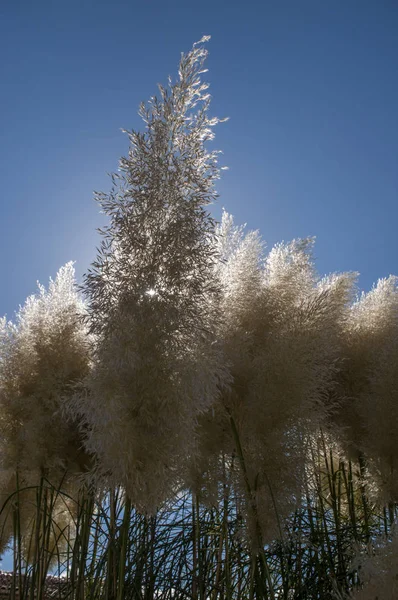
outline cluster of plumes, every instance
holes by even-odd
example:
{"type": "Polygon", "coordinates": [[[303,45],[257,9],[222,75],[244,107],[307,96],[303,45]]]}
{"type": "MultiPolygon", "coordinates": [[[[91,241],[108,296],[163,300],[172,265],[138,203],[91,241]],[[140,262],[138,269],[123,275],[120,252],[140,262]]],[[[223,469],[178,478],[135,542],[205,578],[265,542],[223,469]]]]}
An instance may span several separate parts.
{"type": "Polygon", "coordinates": [[[381,280],[373,290],[354,302],[356,274],[346,273],[320,278],[314,268],[312,238],[278,244],[266,255],[259,232],[244,232],[226,212],[217,227],[207,208],[217,197],[214,186],[219,174],[216,152],[205,149],[219,120],[208,116],[210,97],[201,78],[206,52],[203,39],[181,58],[178,82],[172,82],[139,111],[145,123],[145,133],[129,132],[130,148],[128,156],[122,159],[110,193],[96,196],[109,221],[96,262],[85,277],[84,290],[88,303],[87,314],[75,290],[72,264],[65,265],[49,288],[28,299],[14,323],[1,322],[0,395],[1,465],[9,485],[11,473],[48,475],[53,481],[65,473],[81,473],[87,470],[89,455],[93,461],[92,475],[98,485],[121,485],[137,509],[152,513],[168,498],[186,486],[209,501],[216,498],[221,484],[233,490],[255,545],[278,536],[281,519],[290,513],[306,491],[309,458],[321,427],[349,453],[364,458],[389,500],[398,499],[396,436],[398,432],[397,391],[398,297],[396,279],[381,280]]]}
{"type": "Polygon", "coordinates": [[[353,566],[358,570],[362,586],[359,590],[353,593],[350,597],[354,600],[395,600],[398,596],[398,538],[395,528],[389,538],[380,540],[370,548],[368,555],[359,555],[355,561],[353,566]]]}
{"type": "MultiPolygon", "coordinates": [[[[218,397],[211,409],[200,421],[201,437],[199,465],[210,464],[213,469],[217,464],[217,456],[235,456],[237,487],[243,497],[251,494],[257,515],[247,514],[249,527],[260,527],[262,541],[277,536],[281,518],[289,514],[303,495],[308,440],[327,419],[329,414],[328,398],[335,378],[340,350],[340,330],[345,322],[354,291],[355,276],[351,274],[333,275],[322,280],[317,276],[312,259],[313,240],[296,240],[287,244],[278,244],[265,256],[263,243],[257,231],[245,234],[243,227],[234,226],[232,217],[224,213],[218,233],[220,262],[217,270],[222,290],[219,335],[232,382],[218,397]]],[[[197,478],[200,485],[212,480],[211,474],[206,472],[197,478]]]]}
{"type": "Polygon", "coordinates": [[[397,279],[392,276],[386,279],[380,279],[370,292],[362,294],[352,306],[342,336],[342,358],[338,381],[337,391],[339,406],[335,413],[334,417],[340,427],[341,441],[349,455],[362,461],[367,467],[371,480],[377,484],[378,495],[381,502],[398,502],[398,450],[397,446],[398,430],[398,294],[397,279]]]}
{"type": "MultiPolygon", "coordinates": [[[[1,319],[0,356],[0,462],[2,485],[0,492],[3,502],[16,491],[17,477],[21,490],[27,486],[38,486],[42,477],[46,477],[55,485],[68,485],[74,477],[86,471],[89,465],[88,454],[83,450],[80,429],[76,421],[65,414],[69,399],[75,392],[75,386],[87,377],[90,366],[89,338],[82,322],[84,308],[75,287],[74,268],[72,263],[68,263],[58,273],[55,280],[50,280],[48,291],[41,285],[37,294],[30,296],[17,314],[15,322],[1,319]]],[[[36,511],[34,501],[26,499],[26,494],[21,494],[22,499],[19,504],[24,522],[29,523],[36,511]]],[[[2,511],[2,525],[7,530],[5,523],[9,511],[2,511]]],[[[6,542],[7,535],[3,534],[2,541],[6,542]]]]}
{"type": "Polygon", "coordinates": [[[144,511],[154,511],[179,483],[187,456],[193,451],[197,418],[215,401],[223,376],[223,368],[216,332],[219,287],[215,274],[216,250],[213,243],[214,222],[206,208],[216,197],[214,182],[218,177],[217,152],[208,152],[204,144],[214,138],[212,128],[220,121],[207,115],[210,97],[200,77],[207,53],[202,44],[208,38],[204,38],[186,55],[182,55],[177,83],[170,81],[167,89],[159,86],[161,98],[152,97],[147,106],[141,104],[140,113],[146,125],[144,133],[128,132],[130,147],[128,156],[121,159],[119,171],[113,178],[114,186],[110,194],[97,194],[97,200],[110,219],[97,260],[85,278],[90,329],[98,337],[94,365],[87,383],[88,393],[75,404],[86,429],[86,447],[97,457],[96,474],[106,482],[122,484],[135,505],[144,511]]]}

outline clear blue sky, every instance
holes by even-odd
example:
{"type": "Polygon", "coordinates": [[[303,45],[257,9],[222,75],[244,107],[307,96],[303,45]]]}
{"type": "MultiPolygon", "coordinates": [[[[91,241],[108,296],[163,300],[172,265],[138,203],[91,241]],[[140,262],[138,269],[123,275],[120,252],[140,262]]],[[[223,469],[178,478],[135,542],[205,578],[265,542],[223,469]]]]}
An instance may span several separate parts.
{"type": "Polygon", "coordinates": [[[376,278],[398,272],[397,199],[398,177],[398,0],[246,0],[203,0],[199,3],[176,0],[2,0],[0,4],[0,141],[0,253],[2,286],[0,313],[10,315],[34,289],[37,278],[44,283],[68,260],[76,260],[79,278],[94,257],[98,238],[95,229],[101,222],[91,191],[108,190],[111,184],[105,173],[116,170],[119,156],[127,151],[127,141],[120,128],[141,128],[137,112],[138,103],[156,92],[156,82],[165,82],[168,74],[175,75],[180,51],[187,51],[203,34],[211,34],[208,80],[211,84],[214,114],[232,118],[217,129],[216,146],[224,151],[224,163],[230,167],[219,186],[221,205],[252,228],[259,228],[268,243],[309,235],[317,235],[316,255],[319,271],[356,270],[361,272],[360,286],[368,289],[376,278]]]}

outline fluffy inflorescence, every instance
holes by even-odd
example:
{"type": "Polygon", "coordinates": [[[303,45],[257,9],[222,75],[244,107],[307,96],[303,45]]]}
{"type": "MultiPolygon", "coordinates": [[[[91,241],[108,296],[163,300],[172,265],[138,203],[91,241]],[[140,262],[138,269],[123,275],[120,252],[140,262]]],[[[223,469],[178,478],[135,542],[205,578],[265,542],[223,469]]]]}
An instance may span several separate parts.
{"type": "Polygon", "coordinates": [[[223,293],[222,303],[224,348],[234,376],[234,383],[240,387],[236,393],[241,399],[246,398],[244,412],[254,430],[258,424],[261,431],[278,429],[296,421],[298,417],[310,418],[316,425],[326,410],[326,393],[333,380],[340,349],[339,329],[346,318],[353,292],[355,274],[334,275],[321,279],[316,274],[312,258],[312,240],[297,240],[287,244],[277,244],[265,258],[262,253],[263,245],[257,232],[250,232],[245,236],[238,228],[227,234],[222,233],[231,218],[225,214],[219,235],[229,235],[235,239],[235,247],[220,268],[223,293]],[[236,243],[240,233],[241,239],[236,243]]]}
{"type": "Polygon", "coordinates": [[[50,280],[48,291],[41,285],[37,295],[30,296],[17,314],[15,323],[2,320],[0,374],[0,421],[1,467],[6,470],[36,471],[48,474],[81,471],[85,460],[77,425],[73,420],[65,418],[65,407],[70,396],[74,393],[73,387],[85,377],[89,370],[89,347],[87,333],[82,323],[84,308],[75,288],[74,268],[71,262],[60,269],[54,281],[50,280]]]}
{"type": "Polygon", "coordinates": [[[335,415],[342,426],[342,435],[345,445],[350,453],[365,459],[374,479],[378,484],[382,500],[398,501],[398,454],[396,442],[398,434],[398,369],[397,365],[398,347],[398,293],[397,280],[394,276],[379,281],[368,294],[363,294],[352,306],[343,334],[343,366],[340,376],[340,408],[335,415]]]}
{"type": "MultiPolygon", "coordinates": [[[[217,227],[207,208],[216,199],[215,182],[219,175],[216,152],[206,150],[219,119],[208,117],[209,102],[208,85],[200,80],[207,53],[201,39],[180,61],[179,78],[139,109],[146,128],[143,133],[129,131],[130,151],[121,161],[109,194],[96,194],[102,209],[109,219],[97,258],[84,279],[87,313],[75,290],[73,264],[65,265],[48,288],[29,298],[14,322],[0,321],[0,444],[5,493],[12,493],[13,471],[29,478],[43,474],[60,479],[64,472],[82,473],[93,458],[95,484],[121,485],[137,509],[150,513],[182,487],[218,502],[220,489],[232,489],[256,546],[279,535],[281,517],[289,515],[308,487],[309,457],[326,434],[340,464],[340,448],[362,460],[377,481],[384,500],[398,501],[397,461],[398,295],[396,278],[381,280],[374,289],[354,302],[356,274],[346,273],[319,278],[314,266],[312,238],[278,244],[266,255],[260,234],[234,225],[233,218],[225,213],[217,227]]],[[[315,467],[316,484],[323,484],[315,467]]]]}
{"type": "MultiPolygon", "coordinates": [[[[0,516],[1,542],[3,546],[12,534],[13,516],[17,489],[30,488],[18,495],[18,509],[20,516],[21,534],[28,546],[36,513],[36,487],[45,476],[56,486],[70,487],[72,480],[89,467],[88,457],[82,448],[82,440],[79,427],[75,419],[66,415],[66,408],[76,386],[87,376],[90,365],[89,341],[86,330],[82,323],[84,308],[75,288],[74,268],[71,262],[60,269],[54,281],[50,280],[48,291],[40,285],[38,294],[31,296],[17,314],[15,323],[2,320],[1,325],[0,369],[0,509],[6,501],[7,506],[0,516]]],[[[63,519],[62,508],[58,512],[58,520],[63,519]]]]}
{"type": "Polygon", "coordinates": [[[205,143],[213,138],[212,128],[219,120],[207,116],[210,98],[200,77],[207,53],[202,44],[204,38],[189,53],[181,58],[178,81],[160,89],[161,98],[152,98],[147,106],[141,105],[140,113],[147,127],[144,133],[128,132],[130,147],[128,156],[121,159],[119,172],[114,178],[114,187],[109,195],[99,194],[97,199],[110,219],[99,256],[85,280],[85,290],[89,304],[89,323],[98,340],[94,369],[87,383],[90,392],[76,404],[87,429],[86,447],[97,456],[97,473],[108,481],[122,484],[135,504],[143,510],[152,511],[174,490],[182,476],[182,465],[194,446],[196,420],[215,400],[224,373],[216,338],[216,328],[219,288],[215,273],[214,222],[206,208],[215,198],[214,182],[218,178],[217,153],[206,151],[205,143]]]}
{"type": "MultiPolygon", "coordinates": [[[[232,218],[225,213],[218,232],[220,261],[218,270],[222,291],[219,334],[232,383],[220,396],[215,406],[201,421],[202,458],[199,464],[218,464],[213,454],[237,454],[237,441],[230,424],[233,419],[242,448],[251,490],[256,499],[258,518],[267,537],[277,533],[278,515],[287,515],[300,497],[305,469],[306,437],[326,421],[330,410],[329,399],[336,372],[340,349],[340,332],[346,319],[354,288],[355,274],[333,275],[322,280],[316,275],[312,258],[312,240],[297,240],[287,244],[277,244],[265,258],[259,232],[244,233],[244,228],[234,226],[232,218]]],[[[246,486],[239,472],[237,485],[246,486]]],[[[203,480],[212,480],[210,473],[203,480]]]]}

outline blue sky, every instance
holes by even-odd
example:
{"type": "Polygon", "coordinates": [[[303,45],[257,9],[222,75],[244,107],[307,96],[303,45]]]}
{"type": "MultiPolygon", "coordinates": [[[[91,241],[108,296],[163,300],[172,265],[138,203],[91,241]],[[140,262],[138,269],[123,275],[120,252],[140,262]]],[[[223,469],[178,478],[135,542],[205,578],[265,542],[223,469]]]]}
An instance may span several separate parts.
{"type": "Polygon", "coordinates": [[[224,151],[223,161],[229,167],[218,187],[221,195],[216,215],[223,206],[251,228],[259,228],[268,244],[301,236],[317,235],[316,254],[319,272],[353,270],[361,272],[360,286],[367,289],[379,277],[398,272],[397,200],[398,182],[398,5],[396,0],[294,0],[266,1],[203,0],[199,3],[176,0],[67,0],[2,0],[0,7],[0,209],[0,264],[2,283],[0,314],[10,315],[35,288],[37,279],[45,283],[67,260],[75,259],[79,278],[94,257],[98,238],[95,229],[102,222],[92,198],[93,189],[107,191],[111,185],[106,173],[116,170],[119,156],[126,152],[127,140],[119,128],[142,128],[137,113],[138,103],[156,92],[156,84],[175,74],[179,55],[205,34],[212,35],[208,64],[214,114],[231,118],[217,129],[216,146],[224,151]]]}

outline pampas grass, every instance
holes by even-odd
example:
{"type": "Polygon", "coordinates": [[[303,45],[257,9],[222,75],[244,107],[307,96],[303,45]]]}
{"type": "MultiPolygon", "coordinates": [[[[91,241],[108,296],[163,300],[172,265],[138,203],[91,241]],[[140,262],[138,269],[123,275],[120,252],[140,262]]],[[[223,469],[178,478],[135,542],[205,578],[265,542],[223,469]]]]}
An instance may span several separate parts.
{"type": "Polygon", "coordinates": [[[45,598],[48,572],[62,577],[66,584],[57,588],[59,597],[77,600],[187,600],[320,600],[373,597],[377,586],[387,598],[395,596],[395,528],[397,492],[397,357],[398,300],[396,278],[383,279],[368,293],[356,298],[356,273],[318,275],[313,259],[313,238],[277,244],[268,251],[259,233],[234,224],[233,217],[225,212],[217,225],[208,206],[217,199],[218,153],[207,148],[219,119],[209,116],[208,84],[203,82],[206,36],[181,58],[177,80],[159,88],[159,95],[140,107],[145,132],[128,132],[129,154],[122,158],[110,192],[96,197],[108,219],[99,253],[83,281],[84,305],[75,284],[73,265],[69,262],[49,285],[27,300],[13,321],[0,320],[0,551],[10,548],[14,559],[10,598],[45,598]]]}
{"type": "Polygon", "coordinates": [[[153,97],[148,104],[140,106],[140,114],[145,124],[145,133],[128,132],[130,143],[129,155],[121,159],[119,172],[114,179],[115,187],[109,195],[99,194],[97,198],[110,221],[98,259],[85,278],[84,290],[88,300],[89,326],[98,337],[93,369],[85,384],[89,392],[76,399],[75,407],[85,425],[87,450],[97,456],[96,473],[109,485],[123,485],[134,504],[142,510],[152,512],[178,489],[186,456],[194,452],[196,420],[216,399],[224,370],[216,337],[217,309],[219,288],[215,273],[214,222],[206,208],[216,197],[214,182],[218,177],[217,152],[207,152],[204,143],[213,139],[212,129],[220,119],[208,117],[210,97],[201,76],[207,52],[203,46],[204,38],[180,61],[178,81],[170,81],[167,89],[159,86],[160,98],[153,97]]]}
{"type": "Polygon", "coordinates": [[[50,282],[48,290],[40,285],[38,294],[29,297],[17,314],[15,323],[2,320],[0,376],[0,420],[1,467],[7,470],[40,471],[61,477],[65,471],[81,473],[87,460],[81,448],[81,440],[76,422],[65,418],[67,400],[73,393],[73,386],[81,381],[88,374],[90,361],[89,341],[81,320],[84,308],[75,288],[73,263],[69,263],[59,271],[55,280],[50,282]]]}

